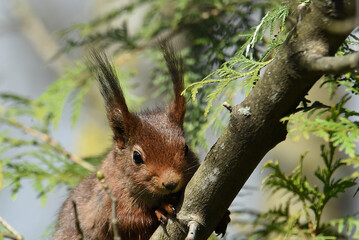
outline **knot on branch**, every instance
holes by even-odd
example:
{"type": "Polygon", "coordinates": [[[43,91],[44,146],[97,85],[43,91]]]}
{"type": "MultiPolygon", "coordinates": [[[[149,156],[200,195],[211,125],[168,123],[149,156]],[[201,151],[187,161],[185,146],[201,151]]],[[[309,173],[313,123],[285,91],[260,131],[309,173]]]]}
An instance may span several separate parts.
{"type": "Polygon", "coordinates": [[[248,106],[244,107],[238,109],[238,113],[245,116],[246,117],[252,116],[251,115],[252,113],[250,111],[250,107],[248,106]]]}

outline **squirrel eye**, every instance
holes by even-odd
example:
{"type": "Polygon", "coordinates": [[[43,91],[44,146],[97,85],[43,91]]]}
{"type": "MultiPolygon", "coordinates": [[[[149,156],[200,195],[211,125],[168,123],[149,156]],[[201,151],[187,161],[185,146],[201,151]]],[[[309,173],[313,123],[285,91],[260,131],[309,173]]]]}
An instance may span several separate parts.
{"type": "Polygon", "coordinates": [[[188,145],[186,143],[185,148],[185,153],[184,151],[185,155],[186,156],[187,156],[189,151],[188,145]]]}
{"type": "Polygon", "coordinates": [[[142,158],[139,152],[135,151],[133,153],[133,159],[135,164],[142,164],[144,163],[142,158]]]}

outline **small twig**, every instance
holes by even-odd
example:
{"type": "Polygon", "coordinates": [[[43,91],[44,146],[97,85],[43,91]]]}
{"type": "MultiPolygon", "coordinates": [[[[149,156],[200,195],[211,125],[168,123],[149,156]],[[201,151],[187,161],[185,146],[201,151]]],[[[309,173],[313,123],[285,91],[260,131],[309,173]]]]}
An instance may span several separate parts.
{"type": "Polygon", "coordinates": [[[73,154],[63,148],[58,142],[51,138],[51,136],[29,127],[24,125],[17,121],[8,119],[0,118],[0,122],[1,121],[18,128],[30,135],[45,142],[51,146],[52,146],[55,151],[62,154],[74,162],[80,165],[86,169],[92,172],[95,171],[95,167],[91,164],[85,161],[81,158],[76,155],[73,154]]]}
{"type": "MultiPolygon", "coordinates": [[[[17,232],[14,228],[7,223],[4,219],[0,217],[0,224],[1,224],[14,236],[6,235],[6,237],[9,238],[16,240],[22,240],[24,239],[22,235],[18,233],[17,232]]],[[[5,237],[5,234],[3,234],[4,235],[5,237]]]]}
{"type": "Polygon", "coordinates": [[[9,234],[3,233],[0,232],[0,236],[4,238],[12,239],[15,240],[19,240],[14,236],[9,234]]]}
{"type": "Polygon", "coordinates": [[[103,188],[110,198],[112,203],[112,211],[111,224],[114,235],[114,240],[121,240],[119,226],[118,220],[116,214],[117,200],[112,193],[109,188],[105,181],[105,178],[102,172],[100,171],[97,172],[97,177],[100,182],[101,183],[103,188]]]}
{"type": "Polygon", "coordinates": [[[303,18],[307,9],[306,8],[306,3],[302,3],[297,6],[297,11],[298,15],[297,22],[301,21],[303,18]]]}
{"type": "Polygon", "coordinates": [[[79,240],[83,240],[83,233],[81,228],[80,223],[78,216],[77,206],[75,201],[73,200],[72,199],[72,203],[74,211],[75,219],[75,223],[78,234],[77,239],[79,240]]]}
{"type": "Polygon", "coordinates": [[[229,112],[232,112],[233,108],[232,107],[228,102],[224,102],[223,105],[223,106],[229,110],[229,112]]]}
{"type": "Polygon", "coordinates": [[[195,221],[190,221],[188,224],[189,229],[187,237],[186,236],[185,240],[195,240],[197,232],[199,228],[199,223],[198,223],[195,221]]]}

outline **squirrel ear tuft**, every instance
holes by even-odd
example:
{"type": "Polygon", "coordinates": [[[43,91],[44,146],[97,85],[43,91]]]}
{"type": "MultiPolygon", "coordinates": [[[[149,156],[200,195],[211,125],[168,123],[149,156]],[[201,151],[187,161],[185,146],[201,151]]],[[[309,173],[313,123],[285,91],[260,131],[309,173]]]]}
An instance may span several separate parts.
{"type": "Polygon", "coordinates": [[[181,57],[176,55],[172,45],[165,40],[160,41],[160,46],[162,50],[164,58],[166,62],[168,69],[170,73],[174,91],[174,100],[172,104],[169,108],[169,112],[170,120],[182,126],[183,124],[186,109],[186,105],[185,98],[182,94],[184,87],[184,80],[183,61],[181,57]]]}
{"type": "Polygon", "coordinates": [[[104,99],[107,112],[107,116],[111,127],[114,134],[114,138],[118,143],[119,146],[125,146],[127,142],[131,132],[137,124],[137,117],[128,110],[122,89],[121,88],[115,70],[108,59],[105,53],[94,50],[91,50],[89,59],[91,63],[92,69],[96,77],[99,84],[100,91],[104,99]]]}

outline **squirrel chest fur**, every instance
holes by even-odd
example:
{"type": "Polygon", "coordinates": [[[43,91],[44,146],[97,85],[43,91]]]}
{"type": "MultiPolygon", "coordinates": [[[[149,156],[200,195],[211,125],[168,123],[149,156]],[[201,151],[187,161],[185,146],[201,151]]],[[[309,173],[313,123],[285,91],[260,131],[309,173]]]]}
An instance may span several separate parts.
{"type": "MultiPolygon", "coordinates": [[[[114,142],[113,148],[101,165],[100,170],[103,174],[109,190],[117,200],[116,213],[121,239],[126,240],[148,240],[159,224],[167,222],[167,214],[174,215],[175,211],[174,206],[178,203],[181,193],[199,165],[198,159],[188,147],[184,138],[183,123],[186,108],[184,96],[180,95],[183,90],[183,73],[181,59],[176,57],[170,45],[163,43],[161,45],[173,84],[174,92],[174,100],[167,108],[135,114],[128,110],[124,97],[114,70],[104,54],[93,52],[92,57],[101,91],[105,101],[109,123],[112,129],[114,142]]],[[[84,240],[107,239],[113,239],[114,235],[111,222],[112,201],[95,174],[93,174],[82,182],[73,190],[61,209],[55,233],[53,240],[66,239],[77,239],[81,231],[84,240]]]]}

